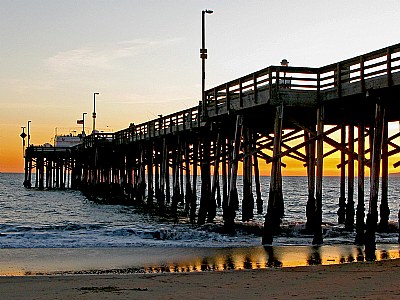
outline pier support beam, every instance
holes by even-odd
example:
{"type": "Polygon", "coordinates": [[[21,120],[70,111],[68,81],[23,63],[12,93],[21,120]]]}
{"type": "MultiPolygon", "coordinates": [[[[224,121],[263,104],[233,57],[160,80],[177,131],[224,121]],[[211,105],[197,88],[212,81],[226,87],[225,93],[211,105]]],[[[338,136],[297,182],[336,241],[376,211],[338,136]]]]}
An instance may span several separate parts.
{"type": "Polygon", "coordinates": [[[147,206],[152,208],[153,204],[154,189],[153,176],[153,142],[149,142],[149,144],[147,150],[148,150],[147,157],[147,168],[148,182],[148,186],[147,191],[148,189],[147,198],[147,206]]]}
{"type": "Polygon", "coordinates": [[[382,184],[381,191],[382,193],[381,198],[380,211],[380,215],[379,232],[387,232],[389,228],[389,223],[388,225],[389,219],[390,211],[388,203],[388,169],[389,165],[388,156],[388,123],[386,120],[384,123],[384,132],[382,144],[382,172],[381,170],[382,184]]]}
{"type": "Polygon", "coordinates": [[[218,203],[218,199],[217,193],[219,186],[219,167],[220,161],[221,143],[222,139],[220,133],[218,133],[217,136],[214,146],[214,160],[215,158],[214,164],[213,177],[211,193],[210,206],[210,211],[208,215],[208,222],[213,222],[214,219],[216,215],[216,198],[218,206],[220,206],[220,203],[218,203]]]}
{"type": "Polygon", "coordinates": [[[172,150],[173,155],[171,156],[173,157],[172,164],[172,185],[173,193],[171,205],[171,214],[176,217],[177,211],[177,207],[180,200],[181,195],[180,194],[180,182],[179,169],[181,157],[180,156],[180,138],[178,135],[178,139],[176,144],[175,145],[175,149],[172,150]]]}
{"type": "Polygon", "coordinates": [[[237,182],[238,161],[238,157],[240,148],[241,139],[243,128],[243,115],[237,115],[236,120],[235,138],[231,162],[230,163],[230,168],[231,172],[230,177],[229,191],[227,205],[224,209],[224,226],[227,231],[234,231],[234,227],[235,211],[238,205],[238,198],[236,182],[237,182]]]}
{"type": "Polygon", "coordinates": [[[251,143],[252,143],[251,136],[251,130],[247,126],[244,130],[244,148],[243,171],[243,188],[242,211],[242,221],[249,221],[253,219],[254,213],[253,214],[254,206],[254,200],[252,190],[252,166],[251,143]]]}
{"type": "Polygon", "coordinates": [[[211,202],[211,191],[210,156],[210,142],[211,142],[209,137],[205,137],[202,142],[203,148],[202,146],[201,167],[201,194],[199,211],[198,220],[197,224],[201,225],[205,223],[207,216],[212,209],[215,204],[215,199],[213,205],[211,202]]]}
{"type": "Polygon", "coordinates": [[[324,107],[325,106],[321,105],[317,110],[317,135],[319,138],[317,141],[317,153],[316,176],[316,201],[314,225],[314,234],[313,243],[314,245],[323,243],[322,226],[322,190],[323,168],[323,144],[324,122],[324,107]]]}
{"type": "Polygon", "coordinates": [[[376,243],[375,236],[377,228],[378,214],[377,206],[379,190],[379,181],[381,157],[382,142],[384,133],[384,123],[385,109],[382,103],[378,97],[376,105],[375,114],[374,138],[373,139],[372,150],[370,184],[370,191],[369,208],[366,221],[365,244],[366,260],[371,260],[375,259],[375,255],[376,243]]]}
{"type": "MultiPolygon", "coordinates": [[[[348,155],[348,195],[346,208],[346,212],[345,229],[353,232],[354,226],[354,160],[353,155],[348,155]]],[[[354,153],[354,126],[349,124],[348,129],[348,148],[350,152],[354,153]]]]}
{"type": "Polygon", "coordinates": [[[227,207],[228,195],[228,185],[227,170],[228,154],[229,150],[227,149],[229,144],[228,142],[229,138],[224,136],[223,140],[221,141],[222,143],[222,157],[221,161],[222,165],[221,167],[222,177],[222,206],[223,208],[227,207]]]}
{"type": "Polygon", "coordinates": [[[272,244],[273,240],[273,235],[280,233],[280,225],[284,212],[282,188],[281,163],[281,158],[277,156],[281,153],[282,131],[283,109],[283,105],[276,108],[274,130],[273,153],[274,158],[272,162],[270,182],[270,186],[268,204],[267,212],[265,216],[264,228],[262,240],[262,244],[272,244]]]}
{"type": "MultiPolygon", "coordinates": [[[[253,156],[254,172],[254,176],[256,192],[256,197],[257,213],[259,214],[263,213],[263,202],[261,192],[261,188],[260,177],[258,159],[257,152],[254,152],[253,156]]],[[[253,148],[256,149],[257,137],[257,133],[253,131],[253,148]]]]}
{"type": "Polygon", "coordinates": [[[197,206],[197,184],[198,164],[198,152],[199,144],[196,138],[193,142],[193,155],[192,157],[193,163],[192,192],[191,202],[190,209],[190,221],[193,225],[195,222],[197,206]]]}
{"type": "Polygon", "coordinates": [[[185,195],[185,211],[188,215],[190,211],[190,210],[192,195],[191,178],[190,173],[191,175],[190,168],[190,144],[187,140],[184,144],[185,150],[184,148],[185,166],[185,190],[186,188],[185,195]]]}
{"type": "Polygon", "coordinates": [[[160,213],[163,214],[165,210],[165,198],[166,180],[167,176],[166,174],[168,171],[168,154],[167,143],[166,138],[163,138],[162,143],[160,159],[160,186],[159,193],[157,196],[157,202],[159,210],[160,213]]]}
{"type": "MultiPolygon", "coordinates": [[[[338,215],[338,223],[340,224],[344,224],[346,219],[346,207],[345,186],[345,179],[346,173],[345,175],[346,161],[346,156],[345,152],[341,149],[341,162],[340,166],[341,170],[340,175],[340,189],[339,208],[337,213],[338,215]]],[[[346,145],[346,129],[345,125],[341,125],[341,145],[343,149],[346,145]]]]}
{"type": "MultiPolygon", "coordinates": [[[[316,200],[315,197],[315,160],[316,162],[315,155],[315,141],[310,141],[310,132],[305,131],[304,135],[305,141],[309,144],[306,144],[305,149],[306,156],[308,160],[307,163],[308,190],[308,198],[306,208],[306,219],[307,217],[306,226],[306,232],[312,233],[314,231],[315,215],[316,200]]],[[[316,136],[316,134],[314,128],[314,132],[316,136]]]]}
{"type": "Polygon", "coordinates": [[[364,222],[365,214],[364,195],[365,197],[364,188],[365,166],[365,136],[364,138],[365,126],[364,121],[360,121],[358,125],[358,196],[356,216],[356,232],[355,243],[359,245],[364,245],[364,234],[365,224],[364,222]]]}

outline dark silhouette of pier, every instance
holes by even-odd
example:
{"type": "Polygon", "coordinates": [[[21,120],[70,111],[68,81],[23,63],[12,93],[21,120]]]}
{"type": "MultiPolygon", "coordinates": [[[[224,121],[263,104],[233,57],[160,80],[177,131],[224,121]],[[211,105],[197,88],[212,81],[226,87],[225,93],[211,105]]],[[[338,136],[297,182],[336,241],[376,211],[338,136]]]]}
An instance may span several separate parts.
{"type": "MultiPolygon", "coordinates": [[[[217,206],[222,206],[225,229],[234,230],[236,214],[241,203],[242,221],[252,220],[255,211],[262,213],[263,205],[260,189],[259,160],[271,165],[271,178],[263,234],[263,244],[272,244],[274,235],[279,234],[281,221],[284,213],[284,196],[282,192],[282,158],[290,157],[303,163],[308,175],[308,200],[305,204],[307,217],[306,230],[314,235],[313,244],[322,244],[322,194],[324,158],[338,151],[341,153],[341,177],[338,201],[338,222],[345,224],[346,230],[356,230],[356,243],[365,244],[372,252],[375,248],[375,232],[388,230],[389,210],[387,201],[388,185],[388,158],[400,152],[400,147],[393,142],[400,134],[388,135],[388,122],[400,121],[400,102],[398,98],[400,87],[400,43],[376,51],[318,68],[281,66],[271,66],[205,91],[205,102],[190,108],[140,124],[132,124],[127,128],[114,133],[96,133],[86,136],[83,143],[70,149],[48,149],[32,146],[25,151],[25,186],[31,187],[31,171],[35,166],[37,175],[36,187],[44,188],[44,173],[48,174],[46,181],[55,182],[55,186],[47,183],[47,187],[70,187],[84,191],[87,195],[144,205],[161,213],[176,215],[183,210],[193,223],[203,224],[214,220],[217,206]],[[243,198],[239,202],[236,182],[239,169],[243,170],[243,198]],[[365,167],[370,169],[370,199],[364,198],[365,167]],[[200,199],[197,199],[197,181],[201,181],[200,199]],[[335,132],[341,134],[339,142],[330,136],[335,132]],[[324,153],[324,144],[330,145],[334,149],[324,153]],[[358,179],[355,187],[355,164],[356,160],[358,179]],[[381,190],[381,201],[378,214],[378,194],[381,190]],[[354,188],[358,188],[358,199],[354,199],[354,188]],[[381,188],[379,184],[380,173],[382,178],[381,188]],[[253,185],[257,192],[253,196],[253,185]]],[[[394,167],[400,166],[400,162],[395,162],[394,167]]]]}

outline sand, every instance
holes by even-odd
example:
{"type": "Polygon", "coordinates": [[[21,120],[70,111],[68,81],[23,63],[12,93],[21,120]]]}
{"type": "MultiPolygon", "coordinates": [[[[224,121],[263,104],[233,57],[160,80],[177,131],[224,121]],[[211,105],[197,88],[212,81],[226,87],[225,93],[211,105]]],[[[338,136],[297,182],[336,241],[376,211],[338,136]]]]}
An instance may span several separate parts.
{"type": "Polygon", "coordinates": [[[0,277],[0,299],[287,299],[291,298],[300,299],[347,299],[351,298],[364,299],[400,299],[400,259],[371,262],[348,263],[337,265],[278,268],[267,269],[180,273],[105,275],[77,275],[0,277]]]}

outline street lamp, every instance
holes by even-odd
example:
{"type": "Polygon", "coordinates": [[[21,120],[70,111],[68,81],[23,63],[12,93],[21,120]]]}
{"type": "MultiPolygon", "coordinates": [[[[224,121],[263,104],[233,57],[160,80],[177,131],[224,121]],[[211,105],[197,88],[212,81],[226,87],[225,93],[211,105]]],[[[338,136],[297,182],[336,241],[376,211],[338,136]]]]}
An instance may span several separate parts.
{"type": "Polygon", "coordinates": [[[30,126],[31,120],[28,120],[27,125],[27,147],[31,146],[30,145],[30,126]]]}
{"type": "Polygon", "coordinates": [[[27,136],[25,132],[25,128],[26,128],[25,126],[21,126],[22,132],[20,135],[20,136],[23,140],[23,150],[22,148],[23,152],[23,156],[26,156],[24,155],[25,149],[25,139],[27,136]]]}
{"type": "Polygon", "coordinates": [[[84,112],[82,116],[82,126],[83,124],[82,137],[86,136],[85,135],[85,115],[88,113],[84,112]]]}
{"type": "Polygon", "coordinates": [[[205,14],[211,14],[214,12],[211,10],[206,9],[202,11],[202,47],[200,50],[200,57],[202,60],[202,111],[203,119],[207,118],[207,109],[205,93],[205,61],[207,58],[207,50],[205,47],[205,14]]]}
{"type": "Polygon", "coordinates": [[[94,93],[94,98],[93,113],[92,115],[93,119],[93,129],[92,133],[96,132],[95,131],[95,126],[96,112],[95,108],[96,100],[96,95],[99,95],[99,93],[94,93]]]}

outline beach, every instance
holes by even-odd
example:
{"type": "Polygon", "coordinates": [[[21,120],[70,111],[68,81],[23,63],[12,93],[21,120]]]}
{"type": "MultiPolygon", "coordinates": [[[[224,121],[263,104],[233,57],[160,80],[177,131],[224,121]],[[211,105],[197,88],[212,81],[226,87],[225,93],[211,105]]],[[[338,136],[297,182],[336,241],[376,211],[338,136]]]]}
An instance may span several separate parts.
{"type": "Polygon", "coordinates": [[[382,261],[349,263],[339,265],[296,267],[246,270],[148,274],[67,275],[45,276],[10,276],[0,277],[1,299],[191,299],[287,299],[291,298],[302,299],[347,299],[351,298],[366,299],[398,299],[400,295],[400,259],[382,261]]]}

